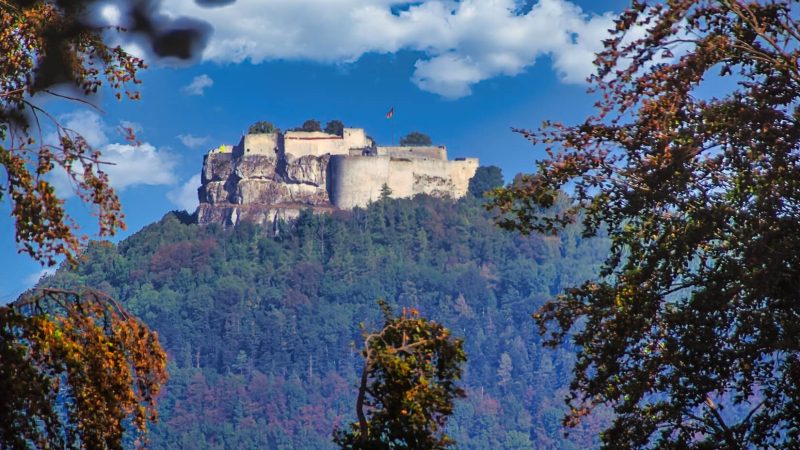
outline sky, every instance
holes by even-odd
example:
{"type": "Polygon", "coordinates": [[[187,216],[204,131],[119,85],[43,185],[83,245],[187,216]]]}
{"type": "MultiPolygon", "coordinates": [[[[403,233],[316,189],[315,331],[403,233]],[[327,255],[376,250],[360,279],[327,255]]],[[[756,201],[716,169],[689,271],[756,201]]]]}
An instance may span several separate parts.
{"type": "MultiPolygon", "coordinates": [[[[46,101],[44,105],[115,164],[106,169],[121,199],[128,229],[112,240],[123,239],[172,210],[195,210],[203,154],[222,143],[235,144],[251,123],[265,119],[284,129],[299,126],[305,119],[342,120],[347,126],[361,127],[381,145],[393,143],[412,130],[430,134],[435,144],[447,146],[450,157],[479,157],[482,165],[498,165],[508,181],[518,172],[530,172],[543,153],[510,128],[536,128],[545,120],[576,122],[592,113],[593,99],[586,91],[594,53],[599,50],[615,15],[627,5],[624,1],[510,0],[425,0],[413,2],[386,0],[173,0],[152,3],[158,16],[202,23],[208,32],[205,48],[192,61],[158,60],[141,40],[120,40],[127,50],[144,58],[150,67],[141,73],[141,101],[118,101],[107,93],[91,98],[96,109],[69,102],[46,101]],[[141,145],[131,145],[119,131],[120,126],[133,128],[141,145]],[[388,109],[394,108],[394,118],[386,120],[388,109]]],[[[0,304],[12,300],[50,270],[17,252],[8,199],[0,201],[0,280],[0,304]]],[[[94,234],[90,207],[76,200],[64,176],[51,179],[81,226],[80,233],[94,234]]],[[[120,9],[111,1],[98,7],[98,15],[109,24],[125,25],[120,9]]]]}

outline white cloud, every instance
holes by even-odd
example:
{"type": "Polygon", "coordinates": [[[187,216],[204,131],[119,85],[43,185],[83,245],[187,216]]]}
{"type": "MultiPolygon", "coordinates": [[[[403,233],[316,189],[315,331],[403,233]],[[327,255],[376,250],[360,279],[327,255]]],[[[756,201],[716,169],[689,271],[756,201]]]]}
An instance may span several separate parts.
{"type": "Polygon", "coordinates": [[[147,142],[137,145],[113,143],[102,147],[103,161],[110,163],[103,166],[102,170],[108,174],[112,185],[116,189],[123,190],[129,186],[140,185],[171,185],[176,181],[173,171],[177,162],[173,155],[164,151],[160,151],[147,142]]]}
{"type": "Polygon", "coordinates": [[[57,268],[53,267],[47,267],[49,268],[44,268],[31,274],[24,278],[24,282],[27,286],[32,287],[36,285],[43,277],[50,276],[56,272],[57,268]]]}
{"type": "MultiPolygon", "coordinates": [[[[100,116],[96,113],[89,111],[76,111],[78,112],[69,113],[60,117],[61,123],[66,129],[74,132],[82,136],[90,146],[95,147],[103,146],[109,142],[106,132],[108,128],[100,116]]],[[[51,137],[50,141],[57,141],[51,137]]]]}
{"type": "Polygon", "coordinates": [[[309,60],[333,63],[355,61],[367,52],[392,53],[402,50],[420,51],[425,55],[416,62],[412,81],[422,89],[450,98],[458,98],[469,94],[473,84],[497,76],[519,74],[543,56],[550,56],[555,70],[563,82],[580,84],[592,71],[593,54],[602,48],[602,41],[613,24],[613,14],[588,15],[568,0],[541,0],[525,13],[519,13],[520,0],[427,0],[416,2],[393,0],[239,0],[225,7],[203,8],[193,0],[174,0],[163,4],[164,11],[172,16],[189,15],[213,24],[214,33],[203,55],[204,59],[221,63],[250,61],[254,63],[279,59],[309,60]]]}
{"type": "Polygon", "coordinates": [[[195,211],[199,203],[197,191],[201,184],[201,178],[199,174],[195,175],[182,185],[168,192],[167,197],[170,201],[179,207],[191,213],[195,211]]]}
{"type": "Polygon", "coordinates": [[[191,134],[181,134],[176,137],[181,141],[181,143],[185,146],[189,148],[197,148],[205,145],[209,142],[210,138],[207,136],[194,136],[191,134]]]}
{"type": "Polygon", "coordinates": [[[188,95],[200,96],[204,95],[206,89],[212,87],[214,83],[212,78],[205,74],[201,74],[201,75],[194,77],[192,81],[187,85],[182,88],[183,92],[188,95]]]}
{"type": "MultiPolygon", "coordinates": [[[[107,132],[115,130],[106,124],[97,113],[89,111],[81,111],[63,115],[60,120],[66,128],[84,137],[88,144],[101,152],[102,167],[103,171],[108,174],[111,185],[118,190],[123,190],[129,187],[139,185],[170,185],[176,182],[174,171],[177,164],[177,158],[169,152],[155,148],[152,144],[144,142],[139,145],[112,142],[107,132]]],[[[66,198],[73,195],[73,188],[65,170],[55,169],[51,174],[50,180],[59,196],[66,198]]],[[[56,136],[52,133],[46,140],[51,143],[57,142],[56,136]]],[[[122,126],[130,126],[141,131],[141,127],[133,123],[126,123],[122,126]]],[[[77,171],[83,170],[78,167],[73,168],[77,171]]]]}

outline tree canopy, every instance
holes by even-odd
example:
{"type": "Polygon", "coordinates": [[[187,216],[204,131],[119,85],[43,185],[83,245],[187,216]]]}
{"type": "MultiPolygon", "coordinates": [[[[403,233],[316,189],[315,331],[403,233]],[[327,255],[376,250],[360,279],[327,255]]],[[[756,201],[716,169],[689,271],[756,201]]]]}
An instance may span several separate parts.
{"type": "Polygon", "coordinates": [[[343,136],[345,126],[343,122],[337,119],[327,121],[324,131],[329,134],[334,134],[339,136],[343,136]]]}
{"type": "MultiPolygon", "coordinates": [[[[119,98],[137,99],[138,71],[146,67],[142,60],[106,43],[106,33],[124,30],[94,25],[91,16],[93,1],[13,1],[0,3],[0,167],[5,179],[0,185],[0,199],[8,198],[15,223],[15,237],[20,250],[43,264],[55,265],[62,256],[70,263],[76,263],[84,241],[76,236],[76,225],[64,209],[65,192],[56,192],[49,180],[55,169],[65,173],[80,200],[95,209],[101,235],[111,235],[124,226],[119,201],[104,170],[103,154],[73,130],[65,128],[38,100],[43,96],[71,100],[78,104],[91,103],[85,98],[71,97],[51,89],[57,85],[67,84],[89,97],[105,86],[119,98]],[[41,138],[48,123],[55,128],[56,142],[50,142],[41,138]]],[[[148,423],[156,419],[154,399],[166,379],[166,358],[155,334],[102,293],[83,289],[71,291],[36,289],[9,305],[0,306],[0,425],[0,448],[122,448],[126,431],[145,433],[148,423]]],[[[152,23],[152,12],[143,4],[120,4],[123,18],[134,22],[129,32],[144,34],[157,54],[189,59],[200,32],[184,20],[182,29],[169,31],[152,23]]],[[[133,130],[128,129],[125,137],[134,142],[133,130]]]]}
{"type": "Polygon", "coordinates": [[[534,143],[544,145],[549,156],[538,163],[538,173],[524,177],[494,197],[493,205],[500,209],[499,224],[516,230],[551,232],[580,217],[586,236],[608,233],[613,245],[600,278],[572,287],[537,312],[536,319],[556,343],[569,336],[579,348],[569,402],[572,409],[565,423],[575,425],[602,403],[613,408],[617,418],[602,436],[606,448],[796,448],[800,443],[800,304],[797,299],[800,270],[800,103],[800,31],[798,3],[785,1],[682,1],[650,4],[638,0],[618,18],[612,36],[596,59],[597,73],[590,79],[600,96],[597,113],[576,125],[551,123],[536,131],[519,130],[534,143]],[[561,214],[541,214],[559,197],[561,188],[572,193],[575,207],[561,214]]]}
{"type": "Polygon", "coordinates": [[[401,146],[428,146],[432,145],[432,141],[430,137],[426,134],[416,131],[412,131],[405,136],[400,139],[399,144],[401,146]]]}
{"type": "Polygon", "coordinates": [[[479,166],[474,175],[469,181],[468,192],[473,196],[480,198],[489,192],[504,185],[504,180],[501,169],[496,166],[479,166]]]}
{"type": "Polygon", "coordinates": [[[342,449],[441,449],[453,446],[453,441],[441,431],[453,410],[453,399],[464,396],[464,391],[456,384],[461,376],[461,364],[466,361],[462,340],[451,338],[449,330],[440,324],[421,318],[415,308],[404,309],[399,317],[395,317],[386,302],[379,302],[384,312],[385,324],[379,332],[365,334],[363,355],[365,359],[358,394],[356,409],[358,420],[349,431],[337,430],[333,436],[342,449]]]}
{"type": "Polygon", "coordinates": [[[321,126],[319,121],[315,119],[307,119],[297,131],[316,132],[322,131],[321,126]]]}
{"type": "Polygon", "coordinates": [[[251,125],[248,129],[248,134],[272,133],[276,131],[275,126],[271,122],[267,121],[257,121],[251,125]]]}
{"type": "Polygon", "coordinates": [[[334,447],[330,432],[336,425],[347,430],[356,417],[354,406],[363,362],[360,323],[374,324],[367,331],[378,332],[385,323],[373,299],[388,298],[398,316],[403,307],[420,309],[422,317],[450,328],[454,337],[463,337],[467,360],[460,383],[468,397],[456,400],[445,430],[461,449],[514,448],[554,448],[568,450],[596,448],[599,432],[608,420],[599,413],[565,437],[559,420],[566,410],[562,402],[574,359],[574,345],[568,344],[553,350],[543,348],[529,311],[563,288],[594,275],[608,250],[606,239],[582,239],[575,224],[556,237],[505,232],[494,225],[482,202],[470,196],[457,200],[420,195],[412,199],[383,199],[364,208],[327,214],[301,213],[297,220],[264,229],[243,221],[233,228],[197,225],[186,213],[172,213],[113,245],[90,244],[77,267],[57,272],[46,283],[65,288],[84,285],[103,287],[131,312],[160,334],[170,359],[170,380],[159,400],[159,422],[149,432],[151,448],[287,448],[328,450],[334,447]]]}

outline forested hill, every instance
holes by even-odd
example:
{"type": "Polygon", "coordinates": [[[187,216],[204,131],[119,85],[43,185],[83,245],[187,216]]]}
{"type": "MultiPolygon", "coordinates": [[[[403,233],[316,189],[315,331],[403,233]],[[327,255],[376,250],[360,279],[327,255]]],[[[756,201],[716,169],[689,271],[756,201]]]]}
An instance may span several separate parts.
{"type": "Polygon", "coordinates": [[[564,438],[561,425],[564,391],[574,359],[572,348],[544,349],[530,314],[548,297],[596,272],[608,246],[604,240],[581,240],[578,229],[570,229],[557,237],[521,236],[497,229],[478,198],[465,198],[455,203],[420,195],[412,200],[380,200],[363,209],[329,215],[304,214],[294,223],[266,230],[244,223],[231,230],[196,226],[186,213],[171,213],[117,245],[92,243],[80,267],[69,273],[62,271],[46,282],[59,285],[89,285],[106,290],[157,331],[170,356],[170,382],[160,402],[161,421],[152,434],[151,448],[260,448],[299,449],[332,448],[331,428],[353,421],[357,373],[362,362],[359,353],[360,322],[368,328],[378,326],[379,309],[375,300],[385,298],[394,306],[413,306],[464,338],[468,358],[464,382],[469,397],[459,402],[448,431],[464,449],[509,448],[594,448],[600,423],[589,424],[564,438]]]}

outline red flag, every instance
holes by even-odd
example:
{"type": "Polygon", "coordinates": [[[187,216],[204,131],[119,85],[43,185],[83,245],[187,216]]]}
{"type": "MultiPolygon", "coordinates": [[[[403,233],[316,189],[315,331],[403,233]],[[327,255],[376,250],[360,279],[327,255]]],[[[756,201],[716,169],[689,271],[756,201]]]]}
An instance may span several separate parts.
{"type": "Polygon", "coordinates": [[[386,113],[386,119],[391,119],[394,115],[394,107],[390,107],[392,108],[386,113]]]}

